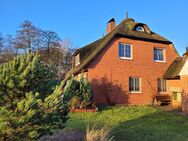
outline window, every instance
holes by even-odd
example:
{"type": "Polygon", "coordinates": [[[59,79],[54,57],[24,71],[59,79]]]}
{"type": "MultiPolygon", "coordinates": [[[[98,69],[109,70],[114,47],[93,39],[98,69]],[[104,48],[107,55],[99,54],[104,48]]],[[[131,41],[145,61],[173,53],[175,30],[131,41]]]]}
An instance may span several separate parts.
{"type": "Polygon", "coordinates": [[[141,92],[141,79],[138,77],[129,77],[129,91],[132,92],[141,92]]]}
{"type": "Polygon", "coordinates": [[[136,29],[136,31],[140,31],[144,32],[145,31],[143,27],[141,26],[137,26],[136,29]]]}
{"type": "Polygon", "coordinates": [[[165,79],[160,79],[159,77],[158,82],[158,92],[167,92],[167,83],[165,79]]]}
{"type": "Polygon", "coordinates": [[[132,46],[129,44],[127,44],[119,43],[119,57],[123,59],[132,59],[132,46]]]}
{"type": "Polygon", "coordinates": [[[164,56],[164,49],[160,49],[154,48],[154,61],[160,62],[164,62],[165,61],[164,56]]]}
{"type": "Polygon", "coordinates": [[[80,54],[77,54],[75,57],[75,66],[79,65],[80,63],[80,54]]]}

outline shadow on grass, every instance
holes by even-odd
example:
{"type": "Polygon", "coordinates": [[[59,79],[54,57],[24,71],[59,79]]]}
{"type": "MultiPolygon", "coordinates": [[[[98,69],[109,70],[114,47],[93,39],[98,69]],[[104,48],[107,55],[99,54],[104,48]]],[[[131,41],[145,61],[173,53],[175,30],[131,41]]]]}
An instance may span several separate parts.
{"type": "Polygon", "coordinates": [[[123,140],[130,141],[141,141],[139,140],[146,141],[183,141],[188,140],[188,132],[187,134],[188,128],[188,118],[179,115],[171,112],[166,112],[158,111],[151,114],[150,114],[134,119],[122,122],[121,122],[114,128],[113,128],[112,132],[114,135],[114,140],[117,141],[125,141],[123,140]]]}

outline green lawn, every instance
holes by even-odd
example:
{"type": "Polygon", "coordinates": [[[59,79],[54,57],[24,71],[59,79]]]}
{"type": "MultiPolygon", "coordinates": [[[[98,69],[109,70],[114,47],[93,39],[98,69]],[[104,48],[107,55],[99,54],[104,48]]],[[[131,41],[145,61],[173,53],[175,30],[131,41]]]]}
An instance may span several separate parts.
{"type": "Polygon", "coordinates": [[[88,124],[91,125],[94,123],[102,126],[105,124],[110,126],[112,130],[112,134],[115,141],[141,141],[139,140],[146,141],[188,141],[188,118],[174,112],[167,112],[148,106],[142,106],[134,107],[136,106],[131,107],[119,107],[105,108],[96,113],[70,113],[69,115],[70,117],[66,124],[66,129],[77,129],[86,130],[88,124]]]}

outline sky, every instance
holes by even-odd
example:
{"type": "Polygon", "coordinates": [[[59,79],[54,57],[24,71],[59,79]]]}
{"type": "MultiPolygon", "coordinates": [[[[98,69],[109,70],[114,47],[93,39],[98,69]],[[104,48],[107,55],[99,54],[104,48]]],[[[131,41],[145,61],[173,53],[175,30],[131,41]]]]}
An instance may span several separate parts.
{"type": "Polygon", "coordinates": [[[45,30],[50,30],[54,31],[59,34],[61,38],[70,40],[74,47],[78,48],[88,44],[100,38],[105,34],[106,28],[106,24],[111,18],[115,18],[117,24],[119,24],[122,20],[126,18],[126,12],[128,11],[129,17],[134,19],[138,22],[141,22],[147,24],[151,30],[165,37],[174,43],[175,47],[181,56],[185,51],[186,46],[188,46],[188,0],[0,0],[0,31],[3,35],[10,34],[14,35],[19,28],[17,27],[25,20],[29,20],[36,26],[41,28],[45,30]]]}

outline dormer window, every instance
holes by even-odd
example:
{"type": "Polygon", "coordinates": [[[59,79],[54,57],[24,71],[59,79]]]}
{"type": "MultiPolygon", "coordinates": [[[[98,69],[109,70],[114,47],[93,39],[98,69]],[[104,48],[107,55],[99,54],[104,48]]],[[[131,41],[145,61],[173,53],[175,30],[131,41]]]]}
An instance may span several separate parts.
{"type": "Polygon", "coordinates": [[[80,54],[77,54],[75,57],[75,66],[79,65],[80,63],[80,54]]]}
{"type": "Polygon", "coordinates": [[[143,27],[141,26],[137,26],[136,29],[136,31],[139,31],[144,32],[145,31],[143,27]]]}

